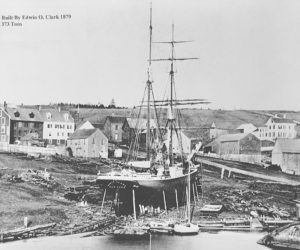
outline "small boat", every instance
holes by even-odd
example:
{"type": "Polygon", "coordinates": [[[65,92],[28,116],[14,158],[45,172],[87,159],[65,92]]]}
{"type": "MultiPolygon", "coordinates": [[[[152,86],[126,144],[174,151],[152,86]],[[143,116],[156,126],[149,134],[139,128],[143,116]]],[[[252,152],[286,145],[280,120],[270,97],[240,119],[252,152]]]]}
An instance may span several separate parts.
{"type": "Polygon", "coordinates": [[[113,233],[114,236],[118,238],[127,239],[133,239],[148,238],[150,235],[149,230],[143,229],[145,228],[137,227],[127,227],[120,229],[116,229],[113,233]]]}
{"type": "Polygon", "coordinates": [[[149,223],[150,227],[150,232],[155,233],[162,234],[166,234],[170,235],[174,233],[174,225],[166,222],[158,222],[152,221],[149,223]]]}
{"type": "Polygon", "coordinates": [[[174,225],[174,233],[178,235],[194,235],[198,234],[199,230],[199,226],[191,223],[187,223],[185,224],[178,224],[174,225]]]}
{"type": "Polygon", "coordinates": [[[274,248],[274,247],[278,247],[286,249],[300,249],[300,222],[297,222],[281,227],[268,234],[258,241],[256,242],[259,244],[274,248]]]}
{"type": "Polygon", "coordinates": [[[199,233],[199,228],[197,224],[192,224],[191,221],[190,200],[191,202],[190,187],[190,176],[188,179],[187,198],[187,210],[188,222],[184,224],[175,224],[174,227],[174,233],[178,235],[195,235],[199,233]]]}

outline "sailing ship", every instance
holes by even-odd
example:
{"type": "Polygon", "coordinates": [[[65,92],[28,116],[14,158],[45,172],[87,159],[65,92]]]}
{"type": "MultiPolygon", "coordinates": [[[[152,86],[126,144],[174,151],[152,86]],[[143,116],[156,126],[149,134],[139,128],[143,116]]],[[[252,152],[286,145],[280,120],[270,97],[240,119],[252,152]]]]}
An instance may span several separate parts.
{"type": "MultiPolygon", "coordinates": [[[[187,41],[174,41],[174,25],[172,25],[172,40],[169,42],[163,42],[171,45],[171,58],[163,59],[152,59],[151,50],[152,52],[152,6],[150,9],[150,37],[148,74],[148,78],[146,83],[147,97],[147,105],[140,104],[140,108],[146,108],[147,112],[146,155],[146,162],[139,161],[131,162],[127,159],[128,168],[123,168],[122,171],[114,171],[104,174],[100,173],[97,177],[96,183],[105,189],[115,189],[117,192],[122,191],[128,194],[128,190],[132,191],[133,207],[134,213],[136,208],[136,204],[139,200],[147,198],[147,196],[159,193],[163,194],[164,205],[166,210],[166,196],[171,193],[176,195],[176,202],[178,207],[178,196],[184,200],[187,195],[187,185],[194,185],[196,180],[198,167],[192,163],[193,152],[185,161],[182,151],[179,158],[180,160],[176,162],[174,158],[173,149],[173,138],[175,134],[180,136],[180,125],[175,117],[178,111],[175,107],[176,105],[191,104],[190,100],[177,100],[174,95],[175,91],[174,72],[174,63],[178,60],[190,60],[199,58],[174,58],[174,45],[178,43],[189,42],[187,41]],[[168,61],[171,63],[170,76],[170,96],[168,100],[162,101],[155,101],[152,87],[151,72],[151,64],[155,61],[168,61]],[[151,108],[153,107],[157,116],[157,106],[164,107],[168,107],[168,117],[166,126],[167,130],[166,134],[168,139],[163,142],[158,118],[156,115],[157,128],[156,139],[151,141],[151,130],[150,126],[151,108]],[[135,167],[143,167],[148,164],[148,171],[140,173],[134,170],[135,167]],[[155,151],[151,145],[154,145],[155,151]]],[[[205,103],[203,99],[198,99],[196,103],[205,103]]],[[[129,152],[137,147],[131,144],[129,152]]],[[[177,141],[181,143],[180,137],[177,141]]],[[[193,104],[196,101],[193,98],[193,104]]]]}

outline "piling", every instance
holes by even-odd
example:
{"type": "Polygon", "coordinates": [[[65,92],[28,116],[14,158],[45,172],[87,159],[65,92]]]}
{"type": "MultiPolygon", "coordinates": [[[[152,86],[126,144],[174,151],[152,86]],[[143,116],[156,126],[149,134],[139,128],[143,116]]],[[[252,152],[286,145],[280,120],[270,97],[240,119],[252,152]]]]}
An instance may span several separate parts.
{"type": "Polygon", "coordinates": [[[300,203],[296,203],[296,215],[298,219],[299,221],[300,219],[300,203]]]}
{"type": "Polygon", "coordinates": [[[165,195],[165,191],[163,189],[163,193],[164,207],[167,215],[167,207],[165,195]]]}

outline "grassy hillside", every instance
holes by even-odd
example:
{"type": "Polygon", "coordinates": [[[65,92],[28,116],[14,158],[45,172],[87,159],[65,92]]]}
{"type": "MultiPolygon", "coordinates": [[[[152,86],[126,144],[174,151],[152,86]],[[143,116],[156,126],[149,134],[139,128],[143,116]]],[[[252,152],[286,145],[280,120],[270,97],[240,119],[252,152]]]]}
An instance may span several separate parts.
{"type": "MultiPolygon", "coordinates": [[[[290,111],[264,111],[242,110],[221,110],[199,109],[182,109],[179,111],[181,118],[181,123],[182,127],[201,127],[209,125],[214,122],[218,128],[230,129],[234,129],[240,125],[244,123],[251,123],[257,126],[263,125],[267,121],[271,114],[278,114],[283,117],[284,113],[288,119],[289,118],[300,121],[300,112],[290,111]]],[[[138,113],[138,109],[132,110],[134,109],[80,109],[80,120],[88,120],[94,123],[104,123],[106,116],[113,115],[132,117],[138,113]]],[[[167,116],[167,109],[159,109],[158,112],[160,118],[161,124],[165,123],[167,116]]],[[[142,116],[145,116],[146,109],[142,111],[142,116]]],[[[73,113],[76,110],[72,110],[73,113]]]]}

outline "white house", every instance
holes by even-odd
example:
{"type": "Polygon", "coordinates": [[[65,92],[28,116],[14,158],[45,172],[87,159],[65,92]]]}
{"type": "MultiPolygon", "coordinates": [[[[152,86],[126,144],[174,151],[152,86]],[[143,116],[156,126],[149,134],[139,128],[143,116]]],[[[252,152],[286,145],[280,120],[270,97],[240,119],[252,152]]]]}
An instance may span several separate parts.
{"type": "Polygon", "coordinates": [[[296,138],[297,133],[296,130],[296,124],[292,119],[288,119],[284,117],[280,119],[277,115],[274,117],[270,117],[264,126],[259,127],[259,134],[260,139],[274,140],[278,138],[282,138],[291,139],[296,138]]]}
{"type": "Polygon", "coordinates": [[[68,111],[63,111],[59,109],[44,109],[40,110],[40,113],[42,117],[43,121],[43,139],[46,140],[47,144],[58,145],[65,145],[66,141],[74,131],[75,127],[74,120],[73,118],[68,111]]]}

